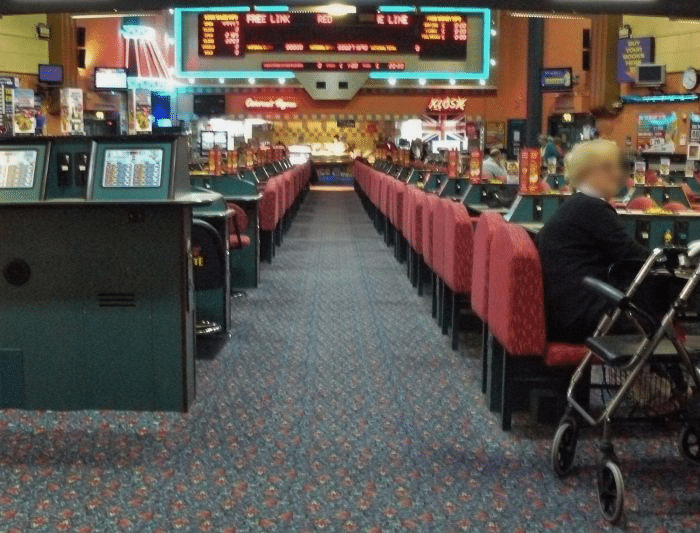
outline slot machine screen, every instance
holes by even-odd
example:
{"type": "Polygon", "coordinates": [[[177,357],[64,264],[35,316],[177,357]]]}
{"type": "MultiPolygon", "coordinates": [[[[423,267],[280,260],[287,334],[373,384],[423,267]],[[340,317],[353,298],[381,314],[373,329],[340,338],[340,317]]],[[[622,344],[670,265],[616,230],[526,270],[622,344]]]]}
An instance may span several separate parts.
{"type": "Polygon", "coordinates": [[[106,188],[156,188],[161,187],[164,154],[162,149],[109,149],[105,151],[104,168],[102,182],[102,186],[106,188]]]}
{"type": "Polygon", "coordinates": [[[0,150],[0,188],[7,189],[32,189],[34,185],[36,173],[38,154],[37,150],[0,150]]]}

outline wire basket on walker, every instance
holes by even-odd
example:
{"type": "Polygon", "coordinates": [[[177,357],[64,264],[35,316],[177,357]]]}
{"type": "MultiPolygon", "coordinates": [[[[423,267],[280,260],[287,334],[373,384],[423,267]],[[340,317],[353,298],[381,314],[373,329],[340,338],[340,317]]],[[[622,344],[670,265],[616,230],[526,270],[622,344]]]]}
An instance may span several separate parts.
{"type": "Polygon", "coordinates": [[[700,282],[700,240],[684,248],[676,247],[655,250],[641,268],[625,293],[599,280],[587,277],[583,283],[611,302],[615,308],[603,317],[594,335],[586,341],[589,352],[574,373],[567,392],[567,408],[554,437],[552,449],[552,466],[557,475],[563,478],[573,471],[580,427],[602,427],[601,458],[597,471],[597,489],[601,512],[607,521],[615,524],[621,519],[624,508],[624,480],[613,448],[611,430],[613,424],[623,420],[661,418],[682,422],[678,448],[683,456],[694,463],[700,464],[700,373],[696,367],[700,358],[700,337],[686,337],[680,324],[688,319],[691,310],[689,305],[700,282]],[[668,309],[661,309],[662,313],[650,313],[635,303],[634,298],[650,276],[661,271],[677,281],[682,279],[682,286],[668,309]],[[601,394],[601,402],[594,407],[581,400],[579,392],[590,385],[592,375],[596,377],[601,394]],[[615,334],[625,317],[634,327],[636,334],[615,334]]]}

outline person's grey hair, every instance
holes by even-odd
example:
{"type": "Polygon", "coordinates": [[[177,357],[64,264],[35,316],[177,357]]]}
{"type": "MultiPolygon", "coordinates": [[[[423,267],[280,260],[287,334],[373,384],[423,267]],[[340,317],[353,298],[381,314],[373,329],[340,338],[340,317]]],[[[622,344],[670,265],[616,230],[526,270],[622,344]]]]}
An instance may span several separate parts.
{"type": "Polygon", "coordinates": [[[565,158],[565,178],[570,185],[574,187],[578,187],[585,175],[596,165],[609,162],[615,164],[619,164],[620,158],[620,150],[616,143],[608,140],[598,139],[579,143],[569,152],[565,158]]]}

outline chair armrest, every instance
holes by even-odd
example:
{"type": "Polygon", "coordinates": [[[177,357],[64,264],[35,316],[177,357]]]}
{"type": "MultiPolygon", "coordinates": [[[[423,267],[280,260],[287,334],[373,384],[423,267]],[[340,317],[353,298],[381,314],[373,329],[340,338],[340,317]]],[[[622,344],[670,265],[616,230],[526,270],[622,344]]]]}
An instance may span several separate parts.
{"type": "Polygon", "coordinates": [[[612,286],[593,277],[585,277],[582,283],[607,300],[619,307],[626,307],[627,296],[621,291],[612,286]]]}

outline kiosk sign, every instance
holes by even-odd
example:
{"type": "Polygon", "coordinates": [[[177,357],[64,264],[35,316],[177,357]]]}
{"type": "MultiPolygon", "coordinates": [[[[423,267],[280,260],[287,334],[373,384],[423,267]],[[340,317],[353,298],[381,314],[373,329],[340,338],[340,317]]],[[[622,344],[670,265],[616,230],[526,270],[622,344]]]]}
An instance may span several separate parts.
{"type": "Polygon", "coordinates": [[[430,112],[461,112],[465,111],[467,99],[462,97],[436,97],[430,99],[427,109],[430,112]]]}

